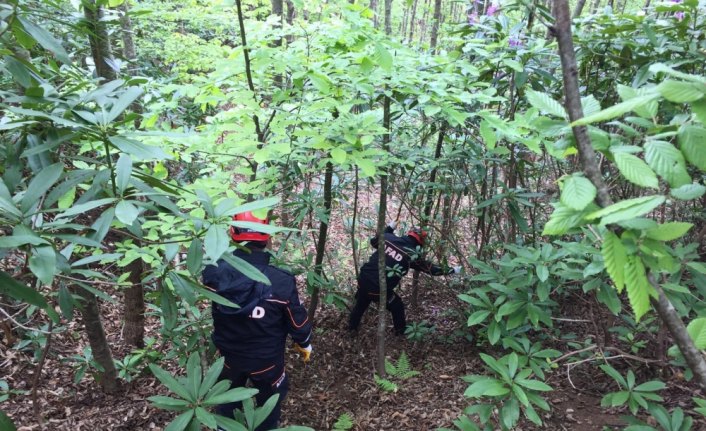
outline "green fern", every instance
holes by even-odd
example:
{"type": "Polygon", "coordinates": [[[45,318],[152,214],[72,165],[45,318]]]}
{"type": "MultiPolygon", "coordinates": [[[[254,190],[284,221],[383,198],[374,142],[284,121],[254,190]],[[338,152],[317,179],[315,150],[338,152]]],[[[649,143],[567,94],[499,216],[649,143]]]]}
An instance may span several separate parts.
{"type": "Polygon", "coordinates": [[[397,384],[389,380],[382,378],[376,374],[375,373],[374,378],[376,383],[383,391],[396,393],[397,392],[399,388],[397,384]]]}
{"type": "Polygon", "coordinates": [[[353,428],[354,424],[353,416],[347,413],[342,413],[339,417],[333,426],[333,431],[347,431],[353,428]]]}
{"type": "Polygon", "coordinates": [[[420,374],[419,372],[411,369],[411,365],[408,358],[407,353],[403,351],[400,355],[396,365],[394,364],[386,358],[385,361],[385,367],[386,373],[398,379],[403,380],[416,376],[420,374]]]}

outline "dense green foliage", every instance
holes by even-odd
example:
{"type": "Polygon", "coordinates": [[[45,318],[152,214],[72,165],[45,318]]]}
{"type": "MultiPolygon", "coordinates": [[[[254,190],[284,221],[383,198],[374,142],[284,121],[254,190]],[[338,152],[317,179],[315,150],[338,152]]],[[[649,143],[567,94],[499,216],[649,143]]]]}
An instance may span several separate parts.
{"type": "MultiPolygon", "coordinates": [[[[605,331],[616,334],[620,348],[642,356],[661,323],[651,311],[656,284],[665,291],[699,350],[706,350],[706,266],[704,257],[706,176],[706,17],[703,1],[657,2],[647,9],[600,10],[574,19],[574,36],[584,118],[571,124],[565,108],[557,46],[542,24],[554,19],[541,2],[506,2],[497,12],[459,14],[450,4],[437,48],[384,34],[374,24],[372,11],[358,2],[292,2],[297,14],[291,24],[270,16],[270,3],[252,1],[244,5],[247,45],[243,47],[235,3],[226,1],[144,1],[124,7],[121,1],[78,2],[13,0],[0,6],[0,231],[0,296],[21,313],[18,322],[46,321],[37,331],[18,326],[17,350],[26,351],[39,363],[49,332],[69,332],[76,311],[88,309],[86,295],[109,302],[136,283],[144,286],[148,313],[161,323],[159,331],[127,356],[114,359],[121,380],[138,379],[147,368],[181,399],[154,397],[155,406],[182,412],[169,429],[215,428],[217,418],[204,408],[220,401],[247,399],[251,394],[215,383],[222,360],[203,374],[196,351],[211,360],[210,318],[200,305],[203,300],[227,301],[200,285],[202,267],[223,257],[256,280],[264,275],[229,253],[233,248],[224,234],[234,213],[274,208],[282,238],[275,253],[281,264],[304,276],[310,292],[322,290],[325,303],[341,305],[349,299],[350,255],[360,253],[358,225],[374,226],[374,219],[356,219],[359,188],[375,188],[381,175],[389,177],[392,201],[407,212],[407,223],[428,225],[435,234],[432,253],[448,250],[461,259],[467,275],[457,285],[459,326],[453,340],[470,340],[482,353],[486,373],[464,377],[471,405],[455,423],[459,430],[510,429],[526,419],[541,426],[540,410],[551,409],[543,394],[553,389],[543,382],[567,349],[579,350],[575,360],[591,360],[600,341],[562,333],[554,323],[576,295],[594,299],[619,322],[605,331]],[[352,244],[328,244],[324,273],[316,272],[310,232],[332,220],[324,205],[323,173],[328,164],[334,169],[333,196],[352,244]],[[85,8],[94,8],[103,7],[114,54],[107,62],[118,76],[113,81],[100,77],[93,61],[85,8]],[[586,125],[614,203],[601,209],[596,200],[599,191],[580,166],[571,126],[586,125]],[[392,100],[391,150],[383,151],[383,99],[392,100]],[[154,363],[173,359],[188,372],[180,382],[154,363]],[[137,56],[127,59],[125,34],[133,35],[137,56]],[[133,29],[119,27],[128,9],[133,29]]],[[[650,413],[664,429],[689,430],[693,420],[678,409],[668,414],[655,393],[665,385],[655,379],[639,385],[633,372],[622,373],[607,364],[600,366],[620,387],[603,398],[603,405],[650,413]]],[[[75,381],[107,371],[88,346],[82,355],[64,359],[76,366],[75,381]]],[[[218,424],[231,429],[254,429],[264,412],[246,402],[242,418],[218,424]]],[[[408,336],[416,343],[436,335],[424,322],[408,327],[408,336]]],[[[392,25],[405,28],[408,10],[397,4],[392,25]]],[[[413,373],[404,354],[387,373],[413,373]]],[[[672,364],[691,376],[678,349],[672,348],[672,364]]],[[[379,387],[392,392],[398,384],[375,375],[379,387]]],[[[17,395],[0,379],[0,398],[17,395]]],[[[630,429],[653,429],[634,418],[630,429]]],[[[340,430],[355,418],[341,418],[340,430]]]]}

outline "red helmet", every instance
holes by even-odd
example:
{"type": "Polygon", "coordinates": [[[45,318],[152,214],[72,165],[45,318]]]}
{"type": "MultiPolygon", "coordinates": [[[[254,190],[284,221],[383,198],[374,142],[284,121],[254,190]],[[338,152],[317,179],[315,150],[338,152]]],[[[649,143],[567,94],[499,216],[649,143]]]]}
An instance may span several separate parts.
{"type": "MultiPolygon", "coordinates": [[[[232,239],[237,242],[250,241],[266,241],[270,238],[270,234],[259,232],[251,228],[231,226],[229,232],[232,239]]],[[[238,221],[255,223],[267,225],[269,221],[266,217],[264,220],[254,216],[251,211],[233,215],[233,221],[238,221]]]]}
{"type": "Polygon", "coordinates": [[[426,239],[428,235],[427,232],[419,228],[412,228],[407,232],[407,236],[409,236],[415,239],[420,246],[424,246],[426,239]]]}

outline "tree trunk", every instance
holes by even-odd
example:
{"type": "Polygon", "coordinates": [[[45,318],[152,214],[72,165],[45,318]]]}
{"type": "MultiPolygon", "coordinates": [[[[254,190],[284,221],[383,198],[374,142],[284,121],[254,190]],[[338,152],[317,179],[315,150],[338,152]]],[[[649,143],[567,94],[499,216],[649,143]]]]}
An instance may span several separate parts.
{"type": "Polygon", "coordinates": [[[103,11],[102,7],[96,4],[94,0],[84,0],[84,15],[88,25],[89,42],[97,76],[103,78],[107,81],[111,81],[117,79],[117,73],[110,64],[115,64],[113,59],[110,41],[107,30],[105,21],[103,19],[103,11]]]}
{"type": "Polygon", "coordinates": [[[432,52],[435,53],[437,44],[438,36],[441,20],[441,0],[435,0],[434,5],[433,20],[431,34],[430,47],[432,52]]]}
{"type": "MultiPolygon", "coordinates": [[[[378,245],[378,264],[379,290],[380,296],[378,309],[377,350],[377,370],[379,375],[383,377],[386,375],[385,366],[385,339],[386,319],[387,289],[386,274],[387,272],[384,233],[386,225],[387,195],[387,186],[388,180],[386,170],[381,170],[380,175],[380,198],[377,225],[378,245]]],[[[384,152],[388,151],[390,140],[390,98],[384,95],[383,116],[383,123],[386,133],[383,137],[382,148],[384,152]]]]}
{"type": "Polygon", "coordinates": [[[131,286],[124,291],[124,319],[125,321],[123,333],[126,343],[138,347],[144,347],[144,327],[145,323],[144,314],[145,310],[144,295],[144,291],[142,281],[142,274],[144,270],[142,259],[136,259],[129,264],[126,268],[130,273],[129,279],[131,286]]]}
{"type": "Polygon", "coordinates": [[[418,2],[420,0],[414,0],[409,22],[409,34],[408,41],[411,43],[413,40],[416,14],[418,2]]]}
{"type": "Polygon", "coordinates": [[[592,4],[590,13],[592,14],[596,13],[600,5],[600,0],[594,0],[593,4],[592,4]]]}
{"type": "Polygon", "coordinates": [[[373,20],[374,28],[378,28],[379,24],[378,19],[378,15],[377,11],[378,7],[378,0],[370,0],[369,8],[372,10],[373,14],[373,20]]]}
{"type": "MultiPolygon", "coordinates": [[[[558,40],[560,57],[562,65],[566,105],[569,115],[570,121],[574,122],[583,117],[577,73],[577,66],[571,32],[571,22],[567,0],[556,0],[554,9],[555,19],[555,32],[558,40]]],[[[701,387],[706,390],[706,363],[700,351],[696,348],[681,319],[661,287],[650,274],[648,278],[658,295],[658,299],[652,299],[652,304],[665,324],[701,387]]],[[[596,187],[598,191],[596,199],[601,208],[612,204],[612,200],[600,171],[586,126],[576,126],[572,128],[578,148],[580,160],[586,177],[590,179],[596,187]]]]}
{"type": "Polygon", "coordinates": [[[586,2],[586,0],[578,0],[573,13],[573,18],[579,18],[581,14],[586,2]]]}
{"type": "Polygon", "coordinates": [[[100,317],[99,307],[95,295],[85,289],[77,286],[74,291],[79,294],[84,300],[81,308],[81,313],[83,318],[83,322],[90,344],[94,360],[103,367],[104,371],[96,371],[100,377],[98,380],[105,393],[110,394],[116,393],[119,389],[117,375],[109,345],[108,344],[100,317]]]}
{"type": "Polygon", "coordinates": [[[391,22],[392,4],[392,0],[385,0],[385,12],[384,21],[385,33],[388,35],[392,34],[391,33],[391,22]]]}
{"type": "MultiPolygon", "coordinates": [[[[318,241],[316,249],[315,266],[314,270],[318,280],[324,276],[322,266],[325,250],[327,238],[328,226],[330,221],[332,201],[332,186],[333,166],[331,162],[327,162],[326,167],[324,181],[324,207],[326,220],[320,220],[318,241]]],[[[313,322],[318,305],[320,294],[320,288],[317,283],[313,289],[308,314],[313,322]]]]}
{"type": "MultiPolygon", "coordinates": [[[[437,166],[435,166],[431,172],[426,192],[421,228],[426,229],[430,222],[430,217],[432,212],[434,197],[434,186],[436,181],[437,171],[437,166]]],[[[411,306],[416,308],[418,305],[418,291],[419,271],[414,269],[413,273],[411,306]]],[[[444,123],[439,131],[435,152],[434,159],[436,162],[440,159],[446,128],[444,123]]]]}
{"type": "Polygon", "coordinates": [[[351,239],[353,259],[354,264],[355,278],[357,281],[359,274],[359,269],[358,250],[356,244],[356,237],[355,232],[356,222],[356,218],[358,210],[359,181],[358,172],[358,168],[356,165],[355,170],[355,186],[354,191],[353,212],[351,224],[351,239]]]}
{"type": "Polygon", "coordinates": [[[296,11],[295,6],[292,0],[286,0],[287,7],[286,20],[287,24],[292,25],[295,14],[296,11]]]}
{"type": "MultiPolygon", "coordinates": [[[[121,36],[123,45],[122,49],[123,57],[128,62],[127,73],[131,76],[135,76],[137,71],[135,62],[137,57],[133,35],[134,34],[131,19],[129,15],[129,1],[125,0],[120,7],[121,14],[120,18],[121,32],[121,36]]],[[[133,112],[140,114],[143,112],[141,104],[137,100],[130,105],[133,112]]],[[[138,129],[141,124],[141,116],[138,116],[134,121],[135,128],[138,129]]]]}

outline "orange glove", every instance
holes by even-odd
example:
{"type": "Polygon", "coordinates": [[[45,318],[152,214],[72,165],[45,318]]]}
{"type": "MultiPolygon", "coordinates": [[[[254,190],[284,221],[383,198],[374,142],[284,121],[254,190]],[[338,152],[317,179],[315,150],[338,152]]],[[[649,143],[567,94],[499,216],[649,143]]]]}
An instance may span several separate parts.
{"type": "Polygon", "coordinates": [[[306,348],[300,346],[300,345],[296,343],[295,342],[294,347],[302,356],[302,360],[306,363],[310,360],[310,356],[313,350],[313,349],[310,343],[306,348]]]}

